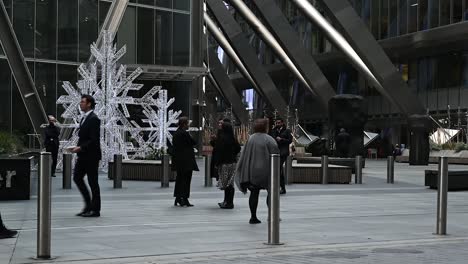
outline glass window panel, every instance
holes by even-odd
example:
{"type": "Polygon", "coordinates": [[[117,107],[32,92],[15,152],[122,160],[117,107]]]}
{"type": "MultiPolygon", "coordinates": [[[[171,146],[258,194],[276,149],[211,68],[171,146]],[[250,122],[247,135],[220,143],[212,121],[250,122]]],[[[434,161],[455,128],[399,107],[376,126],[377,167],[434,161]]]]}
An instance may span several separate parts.
{"type": "Polygon", "coordinates": [[[174,31],[173,38],[173,65],[189,65],[190,47],[190,15],[174,13],[174,28],[173,33],[174,31]]]}
{"type": "Polygon", "coordinates": [[[428,19],[428,0],[419,0],[419,6],[418,4],[419,10],[419,30],[425,30],[429,28],[428,19]]]}
{"type": "MultiPolygon", "coordinates": [[[[67,95],[68,93],[64,90],[62,86],[64,81],[68,81],[75,87],[76,87],[77,77],[77,66],[71,65],[61,65],[59,64],[57,68],[57,99],[62,95],[67,95]]],[[[65,110],[62,105],[57,105],[57,117],[59,117],[59,121],[64,120],[61,116],[65,110]]]]}
{"type": "MultiPolygon", "coordinates": [[[[11,1],[13,0],[2,0],[5,6],[7,12],[10,19],[11,22],[11,10],[12,6],[11,1]]],[[[3,47],[2,48],[0,44],[0,54],[2,55],[4,54],[3,47]]]]}
{"type": "Polygon", "coordinates": [[[156,5],[160,7],[172,8],[172,0],[156,0],[156,5]]]}
{"type": "Polygon", "coordinates": [[[110,7],[111,3],[107,2],[99,1],[99,31],[100,31],[105,20],[107,14],[110,7]]]}
{"type": "Polygon", "coordinates": [[[375,38],[378,39],[380,38],[379,33],[379,7],[380,3],[377,1],[370,1],[371,7],[371,31],[375,38]]]}
{"type": "Polygon", "coordinates": [[[137,30],[136,25],[136,8],[128,6],[126,11],[118,30],[117,39],[117,43],[118,43],[117,47],[119,50],[122,46],[126,45],[126,53],[121,60],[121,63],[136,63],[136,34],[137,30]]]}
{"type": "Polygon", "coordinates": [[[13,13],[13,25],[16,35],[24,56],[30,58],[34,57],[34,0],[18,0],[14,2],[13,13]]]}
{"type": "Polygon", "coordinates": [[[462,0],[453,0],[453,23],[461,22],[463,13],[462,3],[463,5],[462,0]]]}
{"type": "Polygon", "coordinates": [[[440,14],[440,25],[445,25],[450,24],[450,1],[443,0],[441,1],[440,2],[440,9],[441,7],[440,14]]]}
{"type": "Polygon", "coordinates": [[[428,19],[429,19],[428,23],[430,28],[438,27],[439,25],[439,0],[429,0],[428,5],[428,19]]]}
{"type": "Polygon", "coordinates": [[[468,20],[468,0],[462,0],[464,1],[463,4],[464,4],[463,7],[464,11],[463,9],[463,20],[466,20],[464,21],[468,20]]]}
{"type": "Polygon", "coordinates": [[[155,27],[154,18],[154,10],[146,8],[138,8],[138,44],[137,53],[138,51],[137,63],[146,64],[154,64],[154,40],[155,34],[154,25],[155,27]]]}
{"type": "Polygon", "coordinates": [[[168,12],[164,11],[156,10],[156,19],[155,23],[156,27],[155,64],[170,65],[172,64],[172,13],[173,12],[168,12]]]}
{"type": "Polygon", "coordinates": [[[398,4],[396,0],[391,0],[390,3],[390,7],[389,14],[390,18],[389,20],[390,24],[389,29],[389,37],[393,37],[397,36],[398,32],[398,13],[397,15],[398,9],[398,4]]]}
{"type": "Polygon", "coordinates": [[[36,58],[52,59],[56,59],[56,40],[57,20],[56,22],[57,14],[57,4],[56,0],[45,0],[41,1],[37,1],[36,4],[36,58]]]}
{"type": "Polygon", "coordinates": [[[174,0],[173,7],[175,9],[177,9],[189,11],[190,9],[190,1],[188,0],[174,0]]]}
{"type": "Polygon", "coordinates": [[[79,3],[79,61],[86,61],[90,56],[90,47],[91,43],[95,42],[98,36],[98,20],[97,22],[98,14],[98,0],[80,0],[79,3]]]}
{"type": "Polygon", "coordinates": [[[78,37],[78,5],[77,0],[58,0],[58,59],[68,61],[77,61],[78,37]]]}
{"type": "Polygon", "coordinates": [[[399,34],[402,35],[407,34],[408,30],[408,0],[400,0],[399,9],[399,34]]]}
{"type": "Polygon", "coordinates": [[[409,15],[408,20],[409,18],[408,25],[408,33],[416,32],[417,31],[418,9],[418,0],[408,0],[409,2],[409,15]]]}
{"type": "Polygon", "coordinates": [[[12,116],[11,107],[11,99],[12,95],[11,86],[11,72],[8,63],[5,59],[1,59],[0,62],[0,130],[11,131],[11,120],[12,116]]]}
{"type": "Polygon", "coordinates": [[[138,3],[141,4],[154,6],[155,4],[155,0],[138,0],[138,3]]]}
{"type": "MultiPolygon", "coordinates": [[[[12,118],[12,131],[20,137],[24,143],[27,143],[27,134],[33,133],[32,124],[31,126],[30,120],[23,102],[22,98],[16,85],[16,82],[12,81],[12,113],[14,113],[14,118],[12,118]]],[[[33,79],[35,75],[34,72],[34,62],[27,62],[27,65],[33,79]]]]}
{"type": "Polygon", "coordinates": [[[44,108],[44,109],[48,115],[50,114],[56,116],[56,64],[46,63],[36,63],[35,85],[44,108]]]}
{"type": "Polygon", "coordinates": [[[388,27],[389,23],[388,16],[389,11],[388,13],[389,0],[381,0],[381,11],[380,15],[381,19],[380,24],[380,35],[382,39],[387,38],[388,36],[388,27]]]}
{"type": "Polygon", "coordinates": [[[437,74],[438,88],[451,88],[458,87],[461,82],[461,77],[460,72],[462,72],[462,66],[463,62],[462,57],[458,54],[455,55],[451,54],[449,55],[445,55],[437,58],[437,70],[438,70],[437,74]]]}

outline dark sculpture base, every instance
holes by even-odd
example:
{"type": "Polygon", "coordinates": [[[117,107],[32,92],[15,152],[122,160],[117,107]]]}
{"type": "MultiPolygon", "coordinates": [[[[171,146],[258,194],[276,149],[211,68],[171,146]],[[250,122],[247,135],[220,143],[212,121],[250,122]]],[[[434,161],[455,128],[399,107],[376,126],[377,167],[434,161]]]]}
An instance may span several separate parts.
{"type": "Polygon", "coordinates": [[[409,165],[428,165],[429,161],[430,146],[429,141],[429,133],[431,129],[431,121],[427,115],[413,115],[408,117],[408,127],[410,131],[410,144],[409,165]]]}

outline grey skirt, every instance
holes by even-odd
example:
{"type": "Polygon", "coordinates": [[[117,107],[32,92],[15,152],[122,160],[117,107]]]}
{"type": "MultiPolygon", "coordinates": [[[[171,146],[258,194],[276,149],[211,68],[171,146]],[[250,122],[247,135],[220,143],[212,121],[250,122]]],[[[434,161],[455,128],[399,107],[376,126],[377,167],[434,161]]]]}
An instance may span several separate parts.
{"type": "Polygon", "coordinates": [[[219,176],[217,187],[222,190],[223,190],[230,186],[233,186],[234,179],[236,168],[236,163],[232,163],[228,164],[222,164],[218,166],[217,167],[218,176],[219,176]]]}

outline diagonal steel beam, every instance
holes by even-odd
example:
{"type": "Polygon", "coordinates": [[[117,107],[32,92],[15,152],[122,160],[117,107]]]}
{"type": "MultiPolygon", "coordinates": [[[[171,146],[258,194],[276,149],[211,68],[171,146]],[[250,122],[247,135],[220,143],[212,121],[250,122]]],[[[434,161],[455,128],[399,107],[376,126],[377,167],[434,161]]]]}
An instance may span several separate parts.
{"type": "Polygon", "coordinates": [[[257,58],[255,52],[252,48],[241,28],[229,11],[227,9],[223,1],[215,0],[207,0],[206,2],[209,8],[216,19],[221,29],[240,58],[252,77],[259,87],[260,91],[258,91],[262,97],[266,99],[269,104],[279,112],[283,117],[286,113],[287,105],[281,94],[274,83],[257,58]]]}
{"type": "MultiPolygon", "coordinates": [[[[0,41],[3,47],[9,65],[24,104],[34,131],[37,135],[41,136],[41,125],[48,122],[47,117],[34,83],[26,63],[20,46],[4,5],[3,1],[0,1],[1,8],[0,15],[0,41]]],[[[39,140],[42,149],[42,140],[39,140]]]]}
{"type": "MultiPolygon", "coordinates": [[[[331,19],[340,28],[343,35],[381,84],[393,103],[405,114],[409,115],[414,114],[425,114],[426,111],[417,96],[409,88],[381,46],[377,42],[364,23],[347,0],[341,0],[327,1],[321,0],[320,2],[331,19]]],[[[297,4],[306,0],[291,0],[297,4]]]]}
{"type": "MultiPolygon", "coordinates": [[[[242,99],[226,72],[226,70],[218,59],[217,54],[210,47],[207,49],[208,55],[211,59],[209,60],[210,72],[214,80],[218,86],[221,94],[226,101],[228,101],[237,117],[242,123],[246,124],[248,121],[248,114],[243,103],[242,104],[242,99]]],[[[205,61],[208,61],[206,57],[205,56],[205,61]]]]}
{"type": "Polygon", "coordinates": [[[307,53],[302,45],[298,35],[294,30],[274,0],[256,0],[251,2],[256,6],[258,11],[266,23],[268,23],[272,33],[303,76],[310,87],[319,98],[323,108],[324,108],[328,114],[328,103],[331,98],[337,94],[328,81],[311,55],[307,53]]]}

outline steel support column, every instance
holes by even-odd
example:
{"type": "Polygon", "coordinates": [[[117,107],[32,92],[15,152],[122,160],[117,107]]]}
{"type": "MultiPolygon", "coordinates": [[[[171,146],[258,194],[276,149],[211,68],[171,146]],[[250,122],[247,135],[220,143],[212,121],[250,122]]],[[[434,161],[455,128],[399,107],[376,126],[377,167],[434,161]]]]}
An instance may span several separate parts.
{"type": "MultiPolygon", "coordinates": [[[[42,135],[41,130],[41,125],[49,122],[48,121],[47,116],[44,109],[32,78],[26,63],[20,46],[4,5],[3,1],[0,1],[1,8],[0,15],[0,40],[10,68],[16,83],[30,120],[35,134],[42,135]]],[[[42,149],[43,140],[39,140],[42,149]]]]}
{"type": "MultiPolygon", "coordinates": [[[[425,114],[426,111],[417,96],[410,90],[408,86],[403,80],[401,75],[392,62],[367,28],[365,24],[361,19],[347,0],[343,0],[327,1],[321,0],[321,5],[335,24],[340,28],[343,35],[381,84],[393,103],[405,114],[425,114]]],[[[300,2],[299,0],[295,0],[292,2],[300,2]]]]}
{"type": "Polygon", "coordinates": [[[208,48],[208,56],[211,58],[210,63],[210,72],[216,84],[212,84],[218,86],[223,97],[231,106],[235,114],[240,121],[245,125],[248,121],[248,114],[242,102],[242,99],[232,82],[227,74],[225,69],[219,60],[218,61],[217,54],[210,48],[208,48]]]}
{"type": "Polygon", "coordinates": [[[272,33],[276,38],[292,61],[296,66],[307,82],[320,99],[323,108],[328,112],[328,103],[331,98],[336,95],[334,90],[316,63],[311,55],[307,53],[300,40],[298,35],[294,30],[274,0],[256,0],[251,2],[256,6],[259,13],[267,24],[268,23],[272,33]]]}
{"type": "Polygon", "coordinates": [[[207,0],[206,3],[214,16],[218,22],[218,24],[228,39],[232,47],[233,47],[252,77],[259,87],[260,91],[256,91],[268,101],[268,103],[282,115],[286,114],[287,105],[281,94],[272,80],[259,61],[256,54],[239,25],[226,7],[223,1],[215,0],[207,0]]]}

